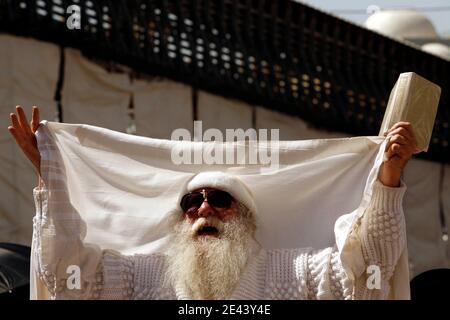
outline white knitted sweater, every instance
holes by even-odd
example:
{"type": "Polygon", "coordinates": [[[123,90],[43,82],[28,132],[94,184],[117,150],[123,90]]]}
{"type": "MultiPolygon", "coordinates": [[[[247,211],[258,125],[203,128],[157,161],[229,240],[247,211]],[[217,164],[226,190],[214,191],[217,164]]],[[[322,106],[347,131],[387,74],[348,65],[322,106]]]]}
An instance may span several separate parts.
{"type": "MultiPolygon", "coordinates": [[[[406,244],[405,224],[402,208],[402,200],[406,187],[389,188],[376,181],[374,185],[372,200],[362,217],[354,223],[352,231],[361,240],[361,249],[366,267],[372,265],[379,266],[381,273],[381,289],[369,289],[365,280],[370,274],[362,274],[357,282],[348,278],[340,260],[340,255],[336,246],[320,250],[314,250],[310,248],[273,250],[259,249],[248,263],[239,283],[232,294],[231,299],[387,299],[389,291],[389,281],[393,274],[397,262],[406,244]]],[[[104,250],[99,253],[80,241],[80,236],[62,240],[57,246],[63,246],[62,250],[46,244],[46,234],[57,237],[59,228],[73,228],[62,223],[49,222],[45,217],[49,191],[35,189],[34,193],[37,211],[34,220],[33,246],[37,247],[37,256],[33,258],[39,261],[37,273],[48,289],[53,299],[190,299],[182,290],[163,286],[163,281],[166,268],[166,260],[164,254],[137,255],[126,256],[111,250],[104,250]],[[67,282],[69,275],[66,271],[74,256],[86,263],[96,254],[100,254],[96,275],[85,275],[81,272],[81,289],[68,289],[67,282]],[[51,250],[58,250],[59,254],[55,255],[51,250]]]]}

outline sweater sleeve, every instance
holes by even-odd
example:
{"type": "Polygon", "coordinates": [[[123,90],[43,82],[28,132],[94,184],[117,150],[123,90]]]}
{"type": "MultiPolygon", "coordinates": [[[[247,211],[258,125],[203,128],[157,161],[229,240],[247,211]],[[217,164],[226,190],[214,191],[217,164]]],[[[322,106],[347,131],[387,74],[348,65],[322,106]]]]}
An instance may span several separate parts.
{"type": "Polygon", "coordinates": [[[387,299],[389,294],[390,280],[395,270],[396,265],[406,244],[406,234],[404,217],[402,209],[402,201],[406,188],[403,183],[400,188],[392,188],[385,186],[377,180],[374,184],[372,198],[363,215],[354,222],[351,232],[359,239],[360,248],[355,248],[362,253],[364,268],[354,281],[350,280],[343,268],[339,251],[336,247],[310,252],[307,259],[307,278],[308,298],[313,299],[387,299]]]}
{"type": "Polygon", "coordinates": [[[70,205],[63,201],[49,200],[49,191],[44,188],[34,188],[34,196],[37,213],[33,219],[33,242],[32,257],[35,262],[32,270],[43,283],[48,291],[51,299],[109,299],[128,299],[132,297],[133,290],[134,256],[126,256],[112,250],[102,250],[96,245],[83,243],[83,226],[81,221],[70,214],[70,205]],[[49,213],[49,210],[60,210],[60,212],[49,213]]]}
{"type": "Polygon", "coordinates": [[[393,188],[385,186],[377,180],[374,184],[372,197],[368,207],[363,215],[356,222],[353,228],[355,235],[360,239],[361,247],[366,269],[355,281],[353,294],[355,299],[385,299],[389,298],[390,282],[397,264],[402,253],[406,246],[406,227],[404,215],[402,207],[402,202],[406,187],[403,182],[401,186],[397,188],[393,188]]]}
{"type": "Polygon", "coordinates": [[[97,246],[83,243],[84,227],[81,220],[73,214],[70,204],[64,201],[50,200],[49,191],[44,187],[33,189],[36,211],[33,222],[32,258],[33,262],[32,270],[43,283],[48,291],[51,299],[92,299],[100,289],[102,278],[102,250],[97,246]],[[59,211],[52,213],[49,211],[59,211]]]}
{"type": "Polygon", "coordinates": [[[349,300],[352,296],[352,284],[341,265],[339,257],[339,252],[336,246],[320,250],[310,251],[307,256],[307,260],[306,283],[308,300],[349,300]]]}

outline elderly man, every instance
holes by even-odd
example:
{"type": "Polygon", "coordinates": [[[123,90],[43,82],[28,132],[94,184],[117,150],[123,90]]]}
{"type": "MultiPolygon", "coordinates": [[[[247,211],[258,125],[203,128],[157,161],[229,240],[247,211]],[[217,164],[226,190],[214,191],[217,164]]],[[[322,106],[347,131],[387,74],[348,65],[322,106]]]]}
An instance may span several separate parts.
{"type": "MultiPolygon", "coordinates": [[[[385,135],[390,138],[386,148],[387,159],[381,167],[378,179],[374,184],[372,200],[364,215],[354,226],[352,231],[360,240],[365,266],[378,266],[381,272],[380,287],[370,288],[366,285],[364,273],[357,282],[348,277],[341,263],[339,253],[336,246],[316,251],[309,248],[274,250],[267,250],[261,247],[254,237],[256,226],[256,207],[251,190],[237,177],[219,172],[204,172],[196,175],[186,184],[180,194],[179,205],[171,214],[171,221],[173,240],[166,254],[158,254],[126,256],[111,250],[102,250],[94,282],[84,282],[79,290],[68,290],[64,277],[44,271],[40,276],[53,298],[128,299],[385,299],[389,297],[390,281],[401,253],[406,246],[405,224],[402,209],[402,198],[406,188],[401,182],[400,177],[403,169],[416,149],[416,140],[410,124],[401,122],[394,125],[385,135]]],[[[37,129],[39,121],[39,110],[34,107],[30,127],[22,109],[17,106],[17,115],[12,113],[10,131],[23,151],[39,171],[40,158],[34,133],[37,129]]],[[[74,252],[66,252],[51,262],[66,267],[71,255],[76,254],[89,260],[90,249],[84,243],[78,243],[74,252]]],[[[37,213],[46,206],[47,192],[40,180],[40,187],[35,190],[37,213]]],[[[35,239],[42,242],[45,232],[58,232],[58,230],[41,230],[40,224],[35,224],[35,239]]],[[[51,256],[46,250],[52,250],[43,244],[40,255],[51,256]]]]}

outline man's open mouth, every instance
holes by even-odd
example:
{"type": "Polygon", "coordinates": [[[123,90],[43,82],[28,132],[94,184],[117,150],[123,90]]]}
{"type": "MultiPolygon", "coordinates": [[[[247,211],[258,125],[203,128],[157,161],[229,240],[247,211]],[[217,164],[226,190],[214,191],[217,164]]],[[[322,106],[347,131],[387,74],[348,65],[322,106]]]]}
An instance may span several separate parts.
{"type": "Polygon", "coordinates": [[[216,227],[212,226],[204,226],[200,228],[199,229],[197,233],[198,236],[218,236],[219,231],[218,230],[216,227]]]}

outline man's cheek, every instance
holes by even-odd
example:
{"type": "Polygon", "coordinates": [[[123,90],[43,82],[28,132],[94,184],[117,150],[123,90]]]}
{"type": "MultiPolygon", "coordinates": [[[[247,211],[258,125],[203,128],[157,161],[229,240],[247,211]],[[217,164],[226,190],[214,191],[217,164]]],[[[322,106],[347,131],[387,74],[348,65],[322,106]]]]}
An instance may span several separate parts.
{"type": "Polygon", "coordinates": [[[184,213],[184,217],[187,221],[192,223],[196,219],[197,215],[197,210],[196,208],[192,208],[188,210],[188,211],[184,213]]]}
{"type": "Polygon", "coordinates": [[[197,216],[193,215],[189,216],[188,216],[187,220],[191,225],[194,224],[197,219],[197,216]]]}
{"type": "Polygon", "coordinates": [[[234,217],[237,213],[237,211],[232,208],[230,209],[228,209],[222,212],[221,215],[222,220],[229,220],[234,217]]]}

